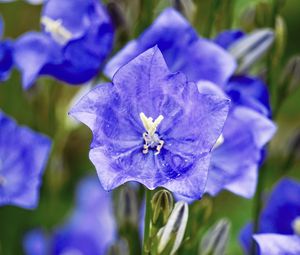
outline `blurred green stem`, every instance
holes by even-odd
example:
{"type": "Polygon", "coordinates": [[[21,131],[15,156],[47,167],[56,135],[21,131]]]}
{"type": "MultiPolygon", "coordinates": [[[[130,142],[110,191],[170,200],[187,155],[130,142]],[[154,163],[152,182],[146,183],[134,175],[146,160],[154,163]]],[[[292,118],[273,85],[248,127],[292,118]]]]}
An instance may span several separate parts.
{"type": "MultiPolygon", "coordinates": [[[[254,199],[254,203],[253,220],[254,220],[253,231],[254,234],[259,231],[259,218],[260,214],[263,204],[263,193],[266,180],[267,177],[268,165],[266,161],[265,163],[261,168],[258,175],[258,182],[256,192],[254,199]]],[[[272,48],[269,53],[267,59],[267,83],[270,88],[270,94],[271,98],[275,98],[276,99],[278,87],[277,84],[274,84],[273,73],[273,69],[275,68],[273,64],[273,56],[274,48],[272,48]]],[[[279,7],[278,8],[279,1],[274,0],[273,3],[271,22],[271,27],[275,28],[275,22],[279,7]]],[[[257,254],[256,245],[254,241],[252,241],[251,248],[251,254],[257,254]]],[[[273,119],[275,119],[277,115],[279,107],[273,103],[273,108],[276,112],[273,112],[273,119]]]]}
{"type": "Polygon", "coordinates": [[[214,23],[215,23],[216,12],[217,12],[219,8],[220,0],[211,0],[211,4],[209,10],[208,20],[204,34],[204,37],[209,38],[211,37],[212,32],[214,23]]]}
{"type": "Polygon", "coordinates": [[[151,213],[152,208],[151,207],[152,191],[148,189],[145,186],[146,204],[145,212],[144,227],[144,234],[143,247],[142,254],[145,255],[149,255],[150,253],[150,244],[149,242],[150,234],[151,214],[152,212],[151,213]]]}

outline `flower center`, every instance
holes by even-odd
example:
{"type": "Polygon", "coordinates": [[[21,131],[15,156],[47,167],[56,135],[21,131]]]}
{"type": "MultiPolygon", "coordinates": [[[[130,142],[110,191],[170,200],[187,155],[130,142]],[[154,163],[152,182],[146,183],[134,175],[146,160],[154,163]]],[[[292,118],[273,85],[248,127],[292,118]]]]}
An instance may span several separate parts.
{"type": "Polygon", "coordinates": [[[292,223],[292,227],[294,231],[295,234],[300,236],[300,216],[299,216],[295,218],[292,223]]]}
{"type": "Polygon", "coordinates": [[[156,148],[156,152],[155,155],[159,154],[163,146],[164,142],[164,141],[160,139],[159,135],[156,132],[158,126],[164,118],[161,114],[153,121],[152,117],[147,118],[145,114],[142,111],[140,114],[140,118],[146,131],[146,132],[143,133],[143,138],[145,143],[143,147],[143,153],[146,154],[149,152],[149,148],[156,148]]]}
{"type": "Polygon", "coordinates": [[[72,33],[66,28],[62,25],[62,20],[60,19],[54,20],[48,17],[44,16],[41,19],[41,24],[43,24],[46,32],[50,33],[53,39],[60,44],[64,45],[65,44],[69,42],[72,38],[72,33]]]}

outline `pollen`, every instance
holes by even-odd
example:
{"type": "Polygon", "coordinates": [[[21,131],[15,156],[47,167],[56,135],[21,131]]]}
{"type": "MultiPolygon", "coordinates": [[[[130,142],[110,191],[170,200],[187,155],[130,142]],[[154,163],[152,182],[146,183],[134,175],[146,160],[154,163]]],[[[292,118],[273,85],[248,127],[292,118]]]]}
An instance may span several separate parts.
{"type": "Polygon", "coordinates": [[[143,133],[143,138],[145,143],[143,147],[143,153],[146,154],[149,152],[149,148],[155,148],[156,150],[155,155],[159,154],[164,144],[164,141],[160,139],[159,135],[156,133],[158,125],[159,125],[164,118],[161,114],[153,121],[153,117],[146,117],[146,116],[142,111],[140,114],[140,118],[146,131],[146,132],[143,133]]]}
{"type": "Polygon", "coordinates": [[[50,33],[53,39],[60,44],[64,45],[65,44],[69,42],[72,38],[73,36],[71,32],[66,28],[63,26],[62,21],[61,19],[54,20],[48,17],[44,16],[41,19],[41,24],[44,25],[45,29],[46,32],[50,33]]]}

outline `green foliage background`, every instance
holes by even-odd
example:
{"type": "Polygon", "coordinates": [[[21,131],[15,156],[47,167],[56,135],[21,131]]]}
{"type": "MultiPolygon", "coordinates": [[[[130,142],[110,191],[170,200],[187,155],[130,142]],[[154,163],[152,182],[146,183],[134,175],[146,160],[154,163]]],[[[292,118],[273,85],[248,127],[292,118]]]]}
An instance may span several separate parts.
{"type": "MultiPolygon", "coordinates": [[[[36,210],[30,211],[8,206],[0,208],[0,255],[13,255],[22,254],[22,236],[31,228],[40,227],[50,230],[65,219],[73,206],[74,190],[80,178],[95,171],[88,159],[88,151],[91,135],[87,127],[71,128],[68,119],[67,112],[71,99],[80,88],[62,84],[47,77],[38,80],[37,86],[25,93],[21,88],[19,72],[14,71],[10,80],[0,85],[0,107],[3,111],[12,116],[21,124],[27,125],[38,131],[45,133],[54,139],[52,155],[44,176],[41,192],[40,204],[36,210]]],[[[267,187],[269,189],[282,174],[281,164],[288,152],[288,144],[293,133],[300,128],[300,89],[297,89],[286,101],[278,116],[277,122],[279,127],[277,134],[271,144],[270,163],[268,170],[267,187]]],[[[240,228],[252,217],[253,211],[252,205],[253,201],[238,197],[227,192],[223,192],[218,197],[213,199],[213,215],[207,223],[212,224],[217,218],[226,217],[232,221],[232,233],[228,251],[229,255],[242,254],[237,239],[240,228]]],[[[223,0],[236,7],[230,9],[230,13],[220,11],[213,24],[210,24],[210,7],[214,0],[196,0],[194,5],[198,8],[192,20],[200,34],[207,34],[207,27],[212,26],[212,36],[220,29],[226,28],[226,24],[232,23],[234,28],[241,28],[241,15],[246,9],[259,3],[273,3],[273,0],[235,0],[223,0]]],[[[33,30],[39,30],[40,6],[33,6],[21,1],[0,5],[0,12],[5,22],[5,37],[16,38],[26,31],[33,30]]],[[[170,4],[168,0],[153,1],[149,0],[142,0],[143,11],[139,13],[132,7],[137,1],[122,1],[136,20],[128,20],[127,34],[119,31],[115,51],[129,39],[139,34],[143,28],[147,27],[159,12],[166,6],[170,4]]],[[[287,0],[281,12],[287,27],[287,41],[285,54],[280,60],[283,64],[292,56],[300,53],[300,4],[299,0],[287,0]]],[[[300,157],[289,172],[289,176],[300,177],[300,157]]]]}

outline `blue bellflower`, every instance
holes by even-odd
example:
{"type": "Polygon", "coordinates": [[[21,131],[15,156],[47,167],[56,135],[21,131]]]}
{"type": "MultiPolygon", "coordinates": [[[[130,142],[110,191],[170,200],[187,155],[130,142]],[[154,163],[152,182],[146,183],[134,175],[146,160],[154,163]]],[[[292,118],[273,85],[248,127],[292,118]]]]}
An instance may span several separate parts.
{"type": "Polygon", "coordinates": [[[47,161],[51,145],[50,139],[25,127],[21,127],[16,124],[15,121],[0,112],[0,206],[7,205],[13,205],[29,209],[34,209],[37,205],[39,197],[39,189],[41,184],[41,180],[47,161]]]}
{"type": "Polygon", "coordinates": [[[88,177],[82,180],[77,191],[77,196],[75,208],[71,215],[63,225],[57,228],[51,236],[47,235],[44,231],[38,229],[30,231],[25,237],[23,244],[26,254],[31,255],[49,255],[72,254],[97,254],[102,255],[107,254],[108,248],[112,245],[116,238],[116,224],[113,215],[113,207],[111,194],[104,191],[101,186],[97,177],[88,177]]]}
{"type": "Polygon", "coordinates": [[[10,75],[10,72],[13,66],[13,61],[12,52],[13,45],[12,41],[8,40],[2,40],[3,33],[4,29],[3,21],[0,15],[0,82],[4,81],[8,79],[10,75]]]}
{"type": "Polygon", "coordinates": [[[113,38],[113,28],[109,17],[103,5],[97,0],[50,0],[45,3],[41,16],[42,32],[29,32],[22,36],[16,41],[14,55],[17,66],[22,73],[23,86],[26,90],[32,85],[39,75],[49,75],[68,83],[73,84],[81,84],[90,80],[99,72],[102,64],[112,48],[113,38]]]}
{"type": "MultiPolygon", "coordinates": [[[[282,179],[276,186],[272,192],[260,216],[258,234],[253,236],[258,243],[262,254],[263,255],[296,255],[300,254],[300,196],[299,198],[300,190],[300,184],[294,180],[288,179],[282,179]]],[[[241,231],[241,242],[246,253],[248,254],[250,248],[253,224],[249,224],[241,231]]]]}
{"type": "Polygon", "coordinates": [[[213,85],[203,87],[199,90],[215,92],[219,94],[223,93],[232,99],[232,105],[222,135],[216,145],[212,154],[211,165],[206,190],[210,194],[214,196],[223,189],[228,190],[236,194],[247,198],[251,198],[255,192],[259,167],[263,159],[264,147],[268,141],[272,138],[276,130],[276,125],[264,114],[269,114],[269,110],[260,100],[268,100],[267,97],[260,98],[261,94],[259,91],[263,92],[268,95],[265,85],[257,78],[240,76],[242,77],[234,77],[221,89],[213,85]]]}
{"type": "Polygon", "coordinates": [[[161,186],[166,188],[175,193],[188,198],[199,199],[204,191],[211,152],[213,146],[220,135],[225,121],[230,103],[227,98],[212,95],[200,94],[195,83],[188,82],[186,76],[181,73],[171,74],[159,49],[155,47],[148,50],[118,70],[111,83],[101,84],[86,95],[71,109],[70,114],[88,126],[93,131],[93,139],[90,152],[90,158],[96,167],[101,182],[105,190],[110,190],[128,181],[136,181],[141,183],[151,190],[161,186]]]}
{"type": "MultiPolygon", "coordinates": [[[[276,125],[269,119],[271,115],[268,90],[266,86],[259,78],[246,75],[240,75],[236,76],[232,76],[227,83],[218,89],[212,86],[203,89],[214,91],[216,93],[225,93],[232,101],[232,105],[222,136],[213,153],[206,190],[210,195],[215,195],[224,188],[236,194],[247,198],[251,198],[255,192],[259,167],[264,158],[264,147],[271,139],[276,131],[276,125]]],[[[218,35],[215,40],[220,46],[226,49],[245,36],[244,33],[238,30],[228,30],[218,35]]]]}
{"type": "Polygon", "coordinates": [[[189,80],[202,82],[198,89],[207,93],[230,97],[233,102],[223,133],[213,151],[211,167],[206,191],[212,195],[216,195],[221,189],[226,189],[236,194],[249,198],[253,196],[256,186],[258,169],[261,161],[263,148],[275,133],[275,125],[268,119],[270,112],[268,94],[265,84],[257,78],[248,76],[232,76],[235,69],[235,60],[226,51],[228,47],[238,40],[244,37],[244,33],[237,30],[224,32],[217,37],[214,42],[201,38],[187,21],[174,9],[166,9],[156,20],[140,37],[126,45],[107,65],[104,71],[111,78],[116,70],[142,51],[157,44],[163,55],[171,71],[180,71],[186,74],[189,80]],[[203,80],[214,82],[217,86],[203,80]]]}

